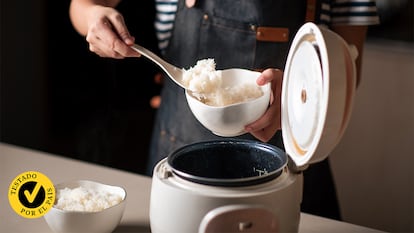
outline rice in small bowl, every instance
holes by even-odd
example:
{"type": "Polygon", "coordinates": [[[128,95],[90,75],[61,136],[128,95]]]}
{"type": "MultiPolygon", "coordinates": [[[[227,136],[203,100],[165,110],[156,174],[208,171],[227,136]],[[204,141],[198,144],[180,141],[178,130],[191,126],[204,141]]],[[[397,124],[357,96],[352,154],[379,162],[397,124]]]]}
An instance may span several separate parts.
{"type": "Polygon", "coordinates": [[[51,210],[43,216],[51,229],[55,232],[63,233],[70,232],[112,232],[118,225],[122,217],[125,208],[126,200],[126,192],[122,187],[108,185],[92,181],[83,180],[75,181],[62,183],[55,185],[56,195],[55,204],[51,210]]]}
{"type": "Polygon", "coordinates": [[[186,71],[184,75],[183,80],[189,88],[186,91],[186,98],[191,111],[198,121],[205,127],[217,135],[225,137],[237,136],[245,133],[244,127],[248,124],[253,122],[262,116],[269,106],[271,91],[270,83],[262,86],[256,85],[256,80],[260,74],[259,72],[241,69],[216,70],[214,60],[210,59],[205,59],[197,62],[195,66],[186,71]]]}

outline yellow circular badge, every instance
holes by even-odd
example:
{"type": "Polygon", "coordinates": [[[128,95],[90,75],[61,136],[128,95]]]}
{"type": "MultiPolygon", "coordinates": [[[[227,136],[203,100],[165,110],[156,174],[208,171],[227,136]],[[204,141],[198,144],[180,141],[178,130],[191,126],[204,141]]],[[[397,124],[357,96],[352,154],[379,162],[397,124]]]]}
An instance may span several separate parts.
{"type": "Polygon", "coordinates": [[[55,190],[53,184],[48,177],[41,173],[36,171],[28,171],[18,175],[11,183],[9,187],[8,194],[9,201],[12,208],[17,214],[23,217],[28,218],[37,218],[42,216],[50,210],[54,204],[55,200],[55,190]]]}

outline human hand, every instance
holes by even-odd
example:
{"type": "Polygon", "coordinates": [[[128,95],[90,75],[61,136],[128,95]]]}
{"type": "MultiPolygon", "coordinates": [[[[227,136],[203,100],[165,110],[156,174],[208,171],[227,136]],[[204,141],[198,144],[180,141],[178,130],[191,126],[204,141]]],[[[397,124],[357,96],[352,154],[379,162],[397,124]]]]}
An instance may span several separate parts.
{"type": "Polygon", "coordinates": [[[271,96],[270,105],[265,113],[259,119],[252,123],[248,125],[246,125],[245,130],[252,134],[256,138],[264,142],[269,141],[277,131],[281,129],[281,91],[282,87],[283,71],[276,69],[265,69],[256,81],[258,85],[264,85],[267,83],[271,82],[272,95],[271,96]]]}
{"type": "Polygon", "coordinates": [[[102,57],[109,57],[119,59],[127,57],[140,57],[139,53],[129,47],[134,44],[135,38],[131,36],[125,24],[123,16],[114,8],[101,6],[96,5],[96,6],[91,7],[87,19],[88,30],[86,36],[86,40],[89,44],[89,50],[95,53],[102,57]]]}

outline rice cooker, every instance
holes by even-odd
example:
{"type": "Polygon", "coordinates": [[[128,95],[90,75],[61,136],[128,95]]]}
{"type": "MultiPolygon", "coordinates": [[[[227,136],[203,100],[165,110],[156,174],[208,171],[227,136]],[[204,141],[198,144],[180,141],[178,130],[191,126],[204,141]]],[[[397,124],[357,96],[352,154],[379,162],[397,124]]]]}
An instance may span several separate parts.
{"type": "Polygon", "coordinates": [[[356,87],[356,73],[354,60],[357,56],[344,40],[334,32],[311,23],[306,23],[297,32],[290,48],[284,72],[281,101],[282,133],[286,151],[269,144],[250,140],[227,139],[201,142],[185,146],[173,152],[155,166],[152,181],[150,204],[150,224],[152,233],[171,233],[254,232],[298,232],[300,217],[300,204],[302,199],[303,171],[308,165],[325,159],[342,137],[350,116],[356,87]]]}

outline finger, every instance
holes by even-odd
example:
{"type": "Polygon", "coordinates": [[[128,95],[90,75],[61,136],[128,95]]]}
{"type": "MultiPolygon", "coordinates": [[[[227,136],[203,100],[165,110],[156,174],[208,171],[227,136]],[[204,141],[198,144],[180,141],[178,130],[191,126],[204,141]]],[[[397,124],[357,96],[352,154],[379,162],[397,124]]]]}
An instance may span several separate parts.
{"type": "Polygon", "coordinates": [[[100,38],[96,37],[88,37],[87,40],[89,44],[89,49],[92,53],[93,52],[102,57],[108,57],[117,59],[121,59],[125,57],[113,50],[104,43],[100,38]]]}
{"type": "Polygon", "coordinates": [[[116,40],[112,40],[111,48],[118,53],[125,57],[140,57],[140,54],[134,50],[129,47],[135,43],[135,38],[130,34],[128,29],[125,24],[123,16],[120,14],[116,14],[114,15],[109,16],[108,21],[109,19],[111,24],[111,28],[115,33],[117,37],[117,39],[116,40]]]}
{"type": "Polygon", "coordinates": [[[117,36],[110,25],[110,23],[107,19],[103,19],[96,22],[92,25],[89,28],[88,32],[86,36],[86,41],[95,48],[99,48],[99,50],[104,50],[105,47],[111,47],[112,42],[111,41],[118,39],[117,36]]]}
{"type": "Polygon", "coordinates": [[[90,50],[94,52],[100,51],[99,55],[104,57],[123,58],[133,56],[138,57],[141,55],[134,51],[127,45],[123,42],[117,33],[111,21],[107,17],[102,19],[98,20],[95,24],[91,26],[86,38],[90,45],[90,50]]]}
{"type": "Polygon", "coordinates": [[[266,127],[248,131],[251,134],[256,138],[264,142],[266,142],[270,140],[280,128],[279,124],[277,122],[273,122],[266,127]]]}
{"type": "Polygon", "coordinates": [[[93,52],[101,57],[105,57],[117,59],[122,59],[125,57],[117,53],[112,50],[102,50],[98,48],[100,47],[94,47],[94,46],[90,44],[89,46],[89,50],[93,52]]]}
{"type": "Polygon", "coordinates": [[[273,137],[271,136],[275,133],[269,131],[269,130],[262,129],[261,131],[251,132],[252,135],[257,139],[263,142],[267,142],[273,137]]]}
{"type": "Polygon", "coordinates": [[[278,125],[280,121],[279,112],[278,107],[274,105],[275,106],[270,106],[266,112],[257,120],[247,125],[246,124],[246,129],[248,132],[252,132],[260,130],[264,128],[266,128],[272,125],[276,126],[278,125]]]}
{"type": "Polygon", "coordinates": [[[128,29],[126,26],[123,16],[121,14],[117,14],[110,18],[110,21],[113,27],[113,29],[124,43],[128,46],[130,46],[134,44],[135,38],[130,34],[128,29]]]}
{"type": "Polygon", "coordinates": [[[256,81],[258,85],[265,85],[265,84],[279,79],[281,80],[283,76],[283,72],[281,70],[277,69],[272,69],[270,68],[263,71],[256,81]]]}
{"type": "Polygon", "coordinates": [[[275,131],[271,128],[264,128],[259,130],[251,132],[249,133],[259,140],[263,142],[267,142],[270,141],[273,136],[274,134],[275,136],[276,131],[275,131]]]}
{"type": "Polygon", "coordinates": [[[131,51],[126,54],[122,54],[116,51],[116,50],[109,46],[99,38],[94,38],[94,40],[88,40],[90,41],[89,46],[89,50],[95,53],[96,53],[102,57],[109,57],[113,58],[120,59],[127,57],[139,57],[142,55],[137,52],[131,49],[133,51],[131,51]]]}
{"type": "Polygon", "coordinates": [[[112,26],[112,24],[109,19],[106,18],[102,18],[94,23],[94,24],[90,26],[88,31],[87,38],[88,42],[92,43],[92,40],[97,39],[103,42],[108,46],[112,46],[113,42],[113,41],[120,40],[120,39],[117,34],[114,30],[112,26]]]}
{"type": "Polygon", "coordinates": [[[121,54],[123,53],[118,51],[120,51],[125,50],[123,51],[127,51],[127,49],[128,45],[126,45],[118,33],[116,28],[114,26],[114,22],[110,21],[110,19],[104,19],[102,23],[97,28],[99,31],[95,33],[99,39],[101,39],[109,49],[113,50],[121,54]]]}
{"type": "Polygon", "coordinates": [[[265,142],[271,139],[276,132],[281,129],[280,105],[280,101],[276,101],[272,104],[271,104],[265,114],[256,121],[250,124],[246,125],[245,130],[249,132],[254,136],[260,140],[265,142]]]}

